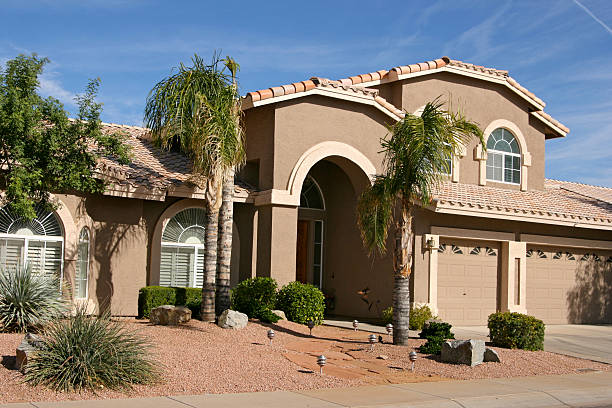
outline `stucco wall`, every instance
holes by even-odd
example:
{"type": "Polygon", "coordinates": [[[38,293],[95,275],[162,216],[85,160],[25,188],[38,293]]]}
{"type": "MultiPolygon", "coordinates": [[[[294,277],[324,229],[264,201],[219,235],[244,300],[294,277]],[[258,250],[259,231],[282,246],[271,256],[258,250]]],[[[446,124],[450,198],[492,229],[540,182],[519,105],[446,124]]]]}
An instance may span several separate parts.
{"type": "MultiPolygon", "coordinates": [[[[542,190],[544,186],[545,150],[545,137],[540,124],[536,124],[529,112],[529,107],[527,102],[502,85],[492,83],[451,73],[438,73],[413,78],[392,83],[380,85],[381,94],[397,105],[398,93],[401,89],[401,108],[412,114],[427,103],[440,96],[445,100],[451,99],[453,109],[461,109],[467,118],[478,123],[483,131],[494,120],[505,119],[518,126],[526,140],[528,152],[532,155],[532,163],[528,170],[528,189],[542,190]]],[[[479,176],[479,162],[474,159],[473,151],[478,142],[474,141],[467,147],[466,155],[460,162],[460,183],[478,184],[479,176]]],[[[518,189],[517,185],[487,181],[487,185],[503,188],[518,189]]]]}

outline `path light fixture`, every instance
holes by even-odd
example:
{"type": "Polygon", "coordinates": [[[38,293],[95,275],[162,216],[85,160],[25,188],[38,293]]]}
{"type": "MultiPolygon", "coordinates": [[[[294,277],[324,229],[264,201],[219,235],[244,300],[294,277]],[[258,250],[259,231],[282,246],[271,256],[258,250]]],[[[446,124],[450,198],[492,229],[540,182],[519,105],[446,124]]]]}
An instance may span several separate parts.
{"type": "Polygon", "coordinates": [[[415,351],[411,351],[409,354],[409,358],[411,362],[411,371],[414,372],[415,362],[417,359],[417,354],[415,351]]]}
{"type": "Polygon", "coordinates": [[[374,348],[374,344],[375,344],[377,340],[377,336],[374,334],[370,334],[368,338],[370,345],[370,350],[372,351],[374,348]]]}
{"type": "Polygon", "coordinates": [[[326,364],[326,357],[323,355],[319,355],[317,359],[317,365],[319,365],[320,369],[320,373],[322,376],[323,366],[327,365],[326,364]]]}
{"type": "Polygon", "coordinates": [[[308,327],[310,331],[310,335],[312,338],[312,331],[315,326],[313,319],[309,319],[307,322],[307,327],[308,327]]]}
{"type": "Polygon", "coordinates": [[[359,322],[357,320],[353,320],[352,325],[355,331],[357,331],[358,326],[359,322]]]}
{"type": "Polygon", "coordinates": [[[268,329],[267,336],[270,341],[270,346],[272,343],[272,341],[275,336],[275,332],[271,329],[269,331],[268,329]]]}
{"type": "Polygon", "coordinates": [[[389,336],[393,335],[392,334],[393,329],[393,325],[390,323],[386,325],[386,331],[389,336]]]}

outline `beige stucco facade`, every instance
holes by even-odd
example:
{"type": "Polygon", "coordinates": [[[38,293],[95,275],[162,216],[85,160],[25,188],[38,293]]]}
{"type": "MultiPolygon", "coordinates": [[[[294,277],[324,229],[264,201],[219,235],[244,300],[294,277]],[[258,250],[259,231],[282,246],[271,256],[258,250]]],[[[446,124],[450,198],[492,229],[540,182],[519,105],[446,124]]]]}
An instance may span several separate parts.
{"type": "MultiPolygon", "coordinates": [[[[355,217],[357,199],[375,175],[384,171],[380,141],[388,135],[388,127],[401,117],[401,111],[416,113],[427,103],[441,96],[451,109],[460,109],[466,117],[479,124],[486,137],[500,127],[512,133],[520,150],[520,181],[516,183],[493,182],[486,177],[487,152],[475,140],[452,156],[453,168],[445,184],[447,192],[462,187],[457,199],[443,197],[414,211],[414,271],[411,278],[412,303],[429,305],[433,311],[455,324],[484,324],[489,313],[506,310],[534,314],[549,322],[612,323],[612,204],[600,198],[586,197],[605,214],[594,217],[575,216],[539,208],[533,211],[506,208],[496,200],[493,205],[469,202],[472,193],[486,200],[489,194],[517,194],[506,201],[529,199],[536,206],[538,195],[554,194],[544,176],[546,139],[564,136],[562,125],[538,113],[544,104],[526,91],[495,78],[429,63],[430,73],[368,76],[360,89],[320,79],[258,92],[258,96],[244,101],[247,163],[237,177],[251,186],[248,192],[236,193],[231,284],[253,276],[273,276],[281,286],[296,279],[297,265],[305,269],[305,281],[318,282],[328,299],[328,314],[376,319],[383,309],[391,305],[392,265],[390,254],[369,256],[363,248],[355,217]],[[305,180],[314,180],[323,202],[322,208],[304,208],[300,202],[305,180]],[[542,289],[544,279],[554,279],[556,268],[565,271],[555,290],[542,289]],[[368,289],[367,303],[357,292],[368,289]]],[[[150,199],[146,195],[121,197],[60,195],[61,207],[57,214],[64,228],[65,257],[63,271],[67,280],[74,280],[77,233],[85,226],[92,230],[88,301],[94,307],[110,302],[114,314],[136,315],[139,288],[160,283],[161,238],[168,221],[185,208],[204,207],[203,195],[184,186],[169,188],[165,195],[150,199]]],[[[580,206],[577,192],[567,195],[580,206]]]]}

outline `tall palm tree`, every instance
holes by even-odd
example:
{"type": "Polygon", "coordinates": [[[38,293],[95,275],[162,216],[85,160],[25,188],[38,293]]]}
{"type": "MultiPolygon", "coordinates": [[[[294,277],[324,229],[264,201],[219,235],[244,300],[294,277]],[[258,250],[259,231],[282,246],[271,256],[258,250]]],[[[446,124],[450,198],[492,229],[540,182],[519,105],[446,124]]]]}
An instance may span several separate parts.
{"type": "Polygon", "coordinates": [[[415,206],[429,203],[444,174],[449,172],[449,158],[475,136],[483,143],[482,132],[477,125],[467,120],[462,114],[443,109],[444,103],[438,98],[425,106],[421,117],[407,113],[403,119],[390,127],[390,138],[381,141],[384,155],[384,174],[376,176],[372,185],[361,195],[357,209],[357,219],[364,245],[371,255],[377,251],[382,255],[386,250],[386,242],[392,223],[394,227],[395,239],[393,275],[394,275],[393,300],[393,344],[406,345],[408,340],[410,301],[409,279],[413,266],[413,245],[414,241],[413,212],[415,206]]]}
{"type": "Polygon", "coordinates": [[[231,58],[221,59],[215,53],[210,64],[206,64],[203,59],[196,54],[192,59],[193,66],[186,66],[181,63],[174,74],[156,84],[147,97],[144,118],[146,126],[150,128],[154,141],[164,149],[178,148],[192,159],[192,181],[206,191],[206,231],[204,261],[204,284],[202,290],[201,320],[206,321],[215,321],[215,299],[217,271],[219,210],[222,206],[222,187],[227,175],[244,161],[243,133],[240,124],[239,96],[235,84],[237,65],[231,58]]]}

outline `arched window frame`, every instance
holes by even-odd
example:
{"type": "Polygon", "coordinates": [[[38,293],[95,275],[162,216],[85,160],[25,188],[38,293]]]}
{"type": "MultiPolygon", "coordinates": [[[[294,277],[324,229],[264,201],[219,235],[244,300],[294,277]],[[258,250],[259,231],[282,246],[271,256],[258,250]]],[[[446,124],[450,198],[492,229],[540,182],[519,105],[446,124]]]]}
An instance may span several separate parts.
{"type": "MultiPolygon", "coordinates": [[[[158,278],[160,286],[177,286],[196,287],[201,288],[203,284],[203,273],[204,251],[205,246],[204,242],[198,243],[188,243],[164,240],[164,236],[170,223],[184,212],[195,209],[204,212],[203,208],[193,206],[184,208],[174,213],[172,217],[168,218],[164,224],[161,233],[160,241],[161,245],[159,254],[160,258],[158,278]],[[179,256],[190,256],[189,265],[190,269],[187,283],[182,284],[176,280],[176,276],[173,276],[171,270],[170,282],[166,282],[162,281],[163,264],[162,259],[165,250],[168,251],[166,255],[172,258],[171,262],[178,262],[179,256]]],[[[179,241],[181,236],[187,231],[194,228],[200,228],[204,229],[204,225],[194,224],[189,225],[180,225],[184,229],[179,236],[179,241]]],[[[202,214],[203,220],[206,214],[202,214]]]]}
{"type": "MultiPolygon", "coordinates": [[[[528,150],[526,140],[518,126],[509,120],[503,119],[495,119],[485,129],[483,133],[485,137],[484,144],[488,143],[488,138],[491,133],[498,128],[504,128],[510,131],[514,136],[519,146],[521,154],[521,174],[520,191],[527,191],[528,177],[528,169],[531,165],[532,160],[530,152],[528,150]]],[[[478,184],[483,186],[487,184],[486,170],[487,152],[482,144],[479,143],[474,149],[474,160],[479,161],[479,179],[478,184]]]]}
{"type": "Polygon", "coordinates": [[[58,263],[59,270],[55,271],[63,282],[64,260],[65,242],[64,238],[65,234],[62,221],[58,215],[54,211],[43,213],[43,208],[40,204],[35,207],[38,216],[30,222],[33,223],[38,223],[47,234],[44,224],[48,221],[49,217],[53,217],[56,224],[57,231],[49,231],[50,234],[55,233],[60,235],[17,234],[19,233],[9,233],[15,223],[24,221],[14,215],[6,206],[0,209],[0,224],[5,224],[0,231],[0,268],[15,268],[22,267],[32,262],[31,256],[35,243],[41,243],[41,247],[40,251],[42,270],[45,270],[47,266],[46,261],[48,245],[59,244],[60,250],[56,260],[58,263]],[[8,251],[16,249],[16,247],[19,251],[19,258],[12,262],[7,262],[10,255],[8,251]],[[14,248],[9,248],[9,242],[18,245],[14,248]]]}
{"type": "MultiPolygon", "coordinates": [[[[305,185],[307,180],[311,182],[314,187],[317,191],[318,195],[320,198],[322,204],[322,208],[311,207],[307,206],[308,207],[303,207],[300,205],[300,208],[304,208],[314,210],[320,210],[324,211],[326,208],[325,199],[322,190],[316,180],[311,175],[307,175],[306,180],[304,181],[302,189],[303,189],[305,185]]],[[[300,194],[300,203],[301,205],[301,198],[304,193],[303,190],[300,194]]]]}
{"type": "Polygon", "coordinates": [[[521,184],[522,163],[520,145],[515,135],[508,128],[500,127],[491,132],[487,140],[487,180],[500,183],[519,185],[521,184]],[[494,142],[496,145],[500,143],[506,143],[510,148],[510,152],[492,147],[488,146],[494,137],[495,132],[499,132],[501,138],[494,142]],[[500,167],[489,164],[496,157],[500,157],[501,162],[500,167]],[[492,173],[497,169],[501,170],[500,179],[495,178],[495,174],[490,175],[489,169],[492,169],[492,173]],[[512,139],[511,141],[505,140],[508,133],[512,139]],[[506,177],[509,171],[511,173],[510,182],[506,177]],[[512,143],[516,144],[516,152],[513,147],[512,143]],[[510,167],[507,164],[509,160],[512,164],[510,167]],[[514,178],[517,171],[519,176],[514,178]]]}
{"type": "Polygon", "coordinates": [[[77,249],[78,253],[77,260],[77,267],[75,279],[75,298],[80,299],[87,299],[88,297],[89,276],[90,270],[91,244],[91,234],[88,227],[83,227],[79,235],[79,239],[77,249]],[[85,291],[84,296],[80,296],[81,286],[84,282],[85,291]],[[82,279],[82,270],[83,264],[85,267],[85,277],[82,279]]]}

